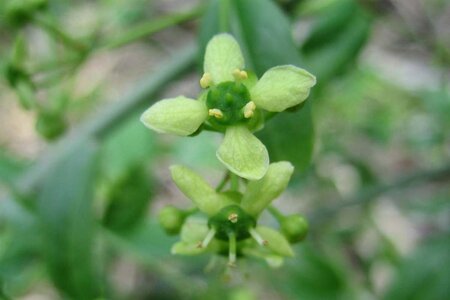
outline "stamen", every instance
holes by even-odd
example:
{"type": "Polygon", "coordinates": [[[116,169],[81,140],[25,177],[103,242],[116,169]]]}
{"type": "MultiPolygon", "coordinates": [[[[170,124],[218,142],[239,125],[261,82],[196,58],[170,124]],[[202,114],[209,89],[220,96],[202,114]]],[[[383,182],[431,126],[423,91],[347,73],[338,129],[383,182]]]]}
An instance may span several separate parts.
{"type": "Polygon", "coordinates": [[[233,75],[236,81],[244,80],[248,78],[248,76],[247,72],[239,69],[235,69],[233,72],[233,75]]]}
{"type": "Polygon", "coordinates": [[[209,109],[208,113],[210,116],[214,116],[215,118],[220,119],[223,117],[223,114],[221,110],[219,109],[209,109]]]}
{"type": "Polygon", "coordinates": [[[249,118],[252,117],[256,108],[255,102],[251,101],[244,106],[244,116],[245,118],[249,118]]]}
{"type": "Polygon", "coordinates": [[[206,236],[202,242],[198,244],[197,248],[206,248],[209,244],[215,235],[216,234],[216,230],[213,228],[211,228],[208,232],[206,236]]]}
{"type": "Polygon", "coordinates": [[[237,247],[236,237],[235,233],[230,233],[229,236],[229,260],[228,264],[230,267],[234,267],[236,262],[236,245],[237,247]]]}
{"type": "Polygon", "coordinates": [[[204,73],[201,79],[200,80],[200,86],[205,89],[212,85],[212,78],[210,73],[204,73]]]}
{"type": "Polygon", "coordinates": [[[268,245],[268,241],[263,239],[259,233],[254,229],[252,228],[250,228],[249,231],[250,234],[257,243],[262,246],[266,246],[268,245]]]}
{"type": "Polygon", "coordinates": [[[228,220],[232,223],[236,223],[238,220],[238,214],[234,213],[232,213],[228,216],[228,220]]]}

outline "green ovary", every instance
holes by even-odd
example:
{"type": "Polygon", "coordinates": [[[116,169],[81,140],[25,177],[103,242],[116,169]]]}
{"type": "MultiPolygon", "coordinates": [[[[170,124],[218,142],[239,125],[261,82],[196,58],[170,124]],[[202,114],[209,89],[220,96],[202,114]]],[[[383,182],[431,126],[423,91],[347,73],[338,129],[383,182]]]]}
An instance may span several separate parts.
{"type": "Polygon", "coordinates": [[[236,240],[242,240],[250,237],[249,229],[254,227],[256,223],[255,219],[245,212],[242,208],[237,205],[232,205],[225,207],[221,210],[214,216],[209,219],[208,223],[209,227],[213,228],[217,231],[215,237],[220,240],[228,241],[230,234],[234,234],[236,236],[236,240]]]}
{"type": "Polygon", "coordinates": [[[244,107],[250,100],[250,95],[248,90],[244,84],[237,82],[233,82],[224,82],[214,87],[212,87],[207,96],[206,104],[209,110],[210,109],[220,110],[222,117],[210,116],[207,120],[213,125],[223,126],[224,125],[232,125],[248,121],[249,119],[244,117],[244,107]]]}

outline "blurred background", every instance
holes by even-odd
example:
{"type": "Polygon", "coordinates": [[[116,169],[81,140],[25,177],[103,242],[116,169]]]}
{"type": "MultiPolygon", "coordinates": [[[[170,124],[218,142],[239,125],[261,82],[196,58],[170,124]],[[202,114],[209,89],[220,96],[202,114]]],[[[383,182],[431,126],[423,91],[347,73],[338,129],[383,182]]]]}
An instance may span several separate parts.
{"type": "MultiPolygon", "coordinates": [[[[208,1],[164,0],[4,0],[0,2],[0,220],[0,299],[405,299],[450,299],[450,5],[448,0],[216,0],[208,1]],[[268,147],[272,161],[290,160],[297,169],[288,191],[273,204],[284,213],[300,213],[309,219],[310,233],[305,242],[294,246],[297,255],[278,270],[251,259],[242,260],[231,276],[224,276],[223,267],[208,267],[211,256],[179,257],[170,255],[170,247],[179,238],[164,234],[155,217],[162,206],[172,204],[185,209],[191,204],[173,185],[167,168],[172,164],[187,164],[217,185],[224,170],[214,155],[221,136],[206,131],[191,139],[154,134],[139,122],[139,114],[156,100],[181,94],[196,98],[204,48],[210,37],[223,30],[223,24],[241,43],[248,65],[258,76],[272,66],[290,63],[305,68],[317,76],[318,82],[305,106],[274,117],[258,135],[268,147]]],[[[273,217],[266,215],[263,221],[276,227],[273,217]]]]}

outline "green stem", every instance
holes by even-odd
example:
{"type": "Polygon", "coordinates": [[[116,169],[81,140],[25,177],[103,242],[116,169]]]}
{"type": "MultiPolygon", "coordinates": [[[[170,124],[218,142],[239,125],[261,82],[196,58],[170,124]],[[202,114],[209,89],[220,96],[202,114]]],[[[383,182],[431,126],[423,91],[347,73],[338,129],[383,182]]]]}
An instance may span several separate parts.
{"type": "Polygon", "coordinates": [[[221,32],[229,32],[229,19],[230,5],[230,1],[228,0],[224,0],[220,1],[219,23],[219,27],[221,32]]]}
{"type": "Polygon", "coordinates": [[[203,13],[204,9],[204,5],[199,5],[199,6],[190,11],[161,17],[157,19],[138,25],[106,42],[98,48],[102,49],[112,49],[120,47],[129,43],[146,37],[169,27],[194,19],[198,17],[203,13]]]}
{"type": "Polygon", "coordinates": [[[62,43],[68,47],[73,49],[79,52],[85,52],[87,48],[84,44],[76,40],[60,29],[59,25],[54,22],[54,21],[43,15],[35,15],[33,19],[35,23],[43,29],[48,32],[48,34],[55,38],[55,39],[59,39],[62,43]]]}
{"type": "Polygon", "coordinates": [[[276,220],[280,223],[285,217],[277,208],[271,205],[268,208],[268,210],[276,220]]]}
{"type": "Polygon", "coordinates": [[[232,173],[230,173],[230,178],[231,182],[230,185],[230,189],[233,191],[238,191],[239,189],[239,178],[236,174],[232,173]]]}
{"type": "Polygon", "coordinates": [[[404,188],[414,183],[418,184],[421,183],[439,180],[450,180],[450,162],[440,168],[422,171],[400,178],[390,183],[377,185],[363,189],[353,197],[346,200],[339,199],[334,202],[339,204],[329,206],[318,210],[314,212],[309,216],[310,224],[313,225],[323,222],[331,218],[335,214],[339,212],[343,209],[349,207],[366,204],[379,198],[378,196],[396,189],[404,188]]]}
{"type": "Polygon", "coordinates": [[[230,179],[230,172],[226,172],[226,173],[223,177],[221,181],[216,188],[217,193],[218,192],[221,192],[227,183],[230,179]]]}

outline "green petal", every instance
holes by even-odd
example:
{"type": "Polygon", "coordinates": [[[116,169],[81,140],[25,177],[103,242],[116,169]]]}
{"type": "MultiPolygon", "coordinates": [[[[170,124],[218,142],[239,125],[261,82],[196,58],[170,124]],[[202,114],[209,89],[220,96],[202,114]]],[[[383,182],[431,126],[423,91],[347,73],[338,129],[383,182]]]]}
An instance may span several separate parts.
{"type": "Polygon", "coordinates": [[[170,99],[166,99],[159,101],[153,105],[143,113],[140,120],[145,126],[158,132],[169,133],[184,136],[194,133],[207,118],[207,110],[204,103],[181,96],[170,99]]]}
{"type": "Polygon", "coordinates": [[[293,257],[294,253],[289,243],[283,235],[277,231],[271,228],[262,226],[259,226],[254,229],[261,235],[261,237],[267,241],[267,247],[272,251],[277,254],[288,257],[293,257]]]}
{"type": "Polygon", "coordinates": [[[275,67],[268,70],[251,90],[251,98],[255,103],[257,107],[273,112],[281,112],[288,108],[300,104],[309,96],[310,88],[314,86],[317,78],[305,70],[291,65],[284,65],[275,67]]]}
{"type": "Polygon", "coordinates": [[[233,204],[233,201],[224,195],[218,193],[200,176],[188,168],[178,165],[170,167],[173,180],[177,186],[183,193],[186,196],[193,201],[199,210],[210,216],[214,215],[222,208],[227,205],[233,204]]]}
{"type": "Polygon", "coordinates": [[[210,40],[206,48],[204,62],[204,73],[210,73],[214,84],[217,84],[221,82],[234,80],[233,73],[235,69],[244,69],[244,59],[238,43],[230,34],[223,33],[215,36],[210,40]]]}
{"type": "Polygon", "coordinates": [[[187,219],[185,223],[183,224],[180,235],[181,239],[182,242],[191,243],[196,243],[203,240],[207,234],[209,230],[206,220],[192,217],[188,219],[187,219]]]}
{"type": "Polygon", "coordinates": [[[257,180],[263,177],[267,170],[269,163],[269,156],[266,147],[244,126],[233,126],[228,128],[227,128],[224,139],[216,154],[219,160],[231,171],[241,177],[251,180],[257,180]]]}
{"type": "Polygon", "coordinates": [[[248,183],[247,188],[241,203],[242,208],[250,214],[257,217],[266,207],[286,189],[294,169],[291,163],[284,161],[270,164],[270,165],[264,177],[257,181],[252,181],[248,183]]]}

